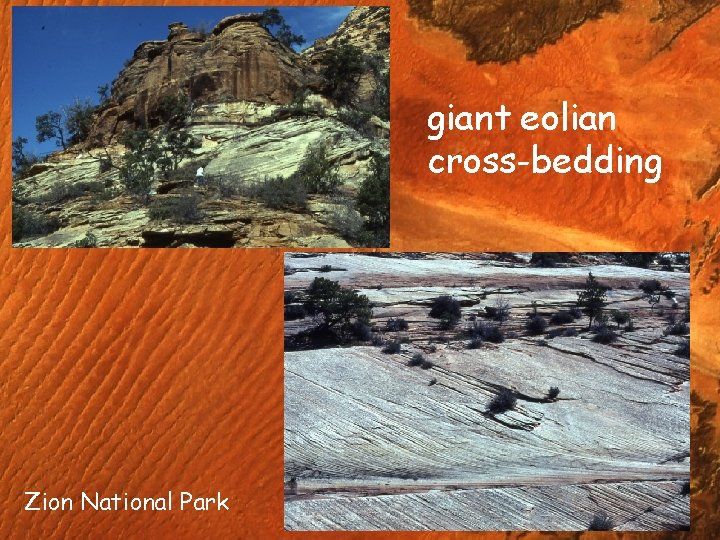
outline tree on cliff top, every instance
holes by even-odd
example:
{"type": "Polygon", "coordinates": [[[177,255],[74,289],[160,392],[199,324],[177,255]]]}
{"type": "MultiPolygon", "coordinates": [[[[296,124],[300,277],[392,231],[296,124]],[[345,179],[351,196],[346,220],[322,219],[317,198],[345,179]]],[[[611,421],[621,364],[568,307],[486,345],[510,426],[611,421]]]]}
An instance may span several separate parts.
{"type": "Polygon", "coordinates": [[[92,123],[92,116],[97,108],[87,100],[77,100],[72,104],[63,108],[62,112],[50,111],[36,117],[37,142],[43,142],[55,139],[57,146],[65,150],[69,144],[76,144],[85,140],[89,134],[92,123]]]}
{"type": "Polygon", "coordinates": [[[278,8],[270,8],[263,11],[260,21],[261,26],[265,28],[279,41],[289,48],[292,48],[293,45],[303,45],[306,41],[303,35],[294,34],[284,18],[280,13],[278,8]],[[271,28],[277,28],[273,31],[271,28]]]}

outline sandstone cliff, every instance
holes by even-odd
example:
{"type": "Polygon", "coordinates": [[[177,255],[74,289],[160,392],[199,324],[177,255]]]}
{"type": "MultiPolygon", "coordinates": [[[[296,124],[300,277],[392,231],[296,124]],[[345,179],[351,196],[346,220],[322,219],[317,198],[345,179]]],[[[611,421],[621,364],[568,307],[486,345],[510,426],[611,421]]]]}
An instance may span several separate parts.
{"type": "Polygon", "coordinates": [[[323,56],[316,45],[301,55],[279,42],[259,23],[260,15],[246,14],[225,18],[206,34],[190,30],[184,23],[171,23],[167,40],[141,43],[114,82],[109,100],[97,109],[86,142],[50,156],[13,182],[15,213],[33,225],[37,220],[47,227],[26,226],[29,234],[14,236],[15,245],[38,247],[87,245],[88,241],[99,246],[273,247],[277,246],[346,247],[364,243],[358,236],[364,224],[354,202],[363,181],[369,176],[374,157],[389,160],[389,120],[370,106],[382,83],[377,77],[389,69],[389,41],[369,37],[389,32],[388,8],[356,8],[322,48],[326,51],[335,48],[338,35],[349,35],[362,54],[366,69],[353,80],[355,90],[349,102],[340,103],[326,91],[331,84],[323,77],[323,56]],[[190,112],[182,128],[200,144],[171,174],[155,174],[150,201],[139,201],[124,190],[120,169],[126,149],[119,141],[124,132],[146,128],[156,134],[166,128],[162,114],[163,99],[186,95],[190,112]],[[310,147],[323,147],[325,155],[342,181],[334,193],[312,193],[299,205],[272,206],[257,196],[266,179],[293,176],[310,147]],[[153,214],[152,207],[172,204],[196,204],[192,219],[178,221],[153,214]],[[196,168],[203,166],[209,185],[193,189],[196,168]]]}

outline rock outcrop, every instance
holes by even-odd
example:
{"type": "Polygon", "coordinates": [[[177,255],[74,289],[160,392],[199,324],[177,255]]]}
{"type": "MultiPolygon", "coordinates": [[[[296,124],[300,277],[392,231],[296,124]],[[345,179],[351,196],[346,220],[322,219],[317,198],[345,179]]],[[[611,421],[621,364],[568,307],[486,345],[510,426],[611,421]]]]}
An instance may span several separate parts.
{"type": "Polygon", "coordinates": [[[303,57],[295,53],[273,38],[269,32],[259,24],[259,15],[236,15],[224,19],[207,35],[191,31],[182,23],[170,24],[168,40],[145,42],[138,46],[128,64],[113,84],[111,101],[99,111],[89,142],[107,142],[109,137],[130,128],[157,126],[160,120],[157,113],[160,100],[165,96],[181,93],[188,95],[196,105],[219,102],[248,101],[263,103],[286,104],[290,102],[299,88],[318,86],[320,81],[303,57]]]}
{"type": "MultiPolygon", "coordinates": [[[[183,22],[170,24],[168,40],[143,42],[113,84],[111,99],[96,111],[88,141],[49,156],[45,162],[33,165],[13,186],[13,202],[18,208],[55,223],[54,232],[32,233],[14,240],[18,247],[66,247],[80,245],[89,233],[98,247],[280,247],[351,247],[348,226],[361,227],[362,218],[352,205],[361,183],[370,173],[372,155],[389,159],[389,122],[362,109],[377,87],[376,70],[369,70],[357,84],[359,98],[352,103],[342,103],[342,113],[368,118],[362,126],[342,116],[338,102],[322,92],[326,86],[319,63],[322,56],[315,47],[306,54],[298,54],[275,39],[259,22],[259,14],[242,14],[223,19],[207,34],[190,30],[183,22]],[[145,128],[156,134],[166,129],[158,109],[164,98],[182,94],[190,98],[191,110],[183,129],[199,143],[192,156],[180,162],[178,170],[164,176],[157,169],[148,201],[137,200],[126,194],[120,172],[126,148],[117,141],[124,131],[145,128]],[[310,194],[306,204],[274,206],[257,199],[257,187],[268,179],[287,178],[296,173],[310,146],[325,146],[326,154],[342,181],[336,193],[310,194]],[[152,214],[151,207],[184,198],[195,198],[197,209],[191,222],[178,223],[152,214]],[[194,189],[195,170],[202,165],[210,186],[194,189]],[[299,103],[295,99],[300,89],[305,101],[299,103]]],[[[389,30],[388,8],[356,8],[338,31],[351,35],[369,62],[387,71],[389,48],[369,36],[389,30]]]]}
{"type": "MultiPolygon", "coordinates": [[[[620,10],[623,4],[620,0],[545,0],[528,3],[521,0],[506,0],[495,2],[483,2],[448,0],[409,0],[410,13],[424,23],[453,32],[468,47],[468,58],[481,63],[494,62],[505,63],[517,60],[524,55],[533,53],[546,44],[554,43],[565,34],[588,21],[620,10]]],[[[659,49],[668,46],[678,34],[718,4],[718,0],[660,0],[653,22],[659,27],[659,49]]]]}
{"type": "Polygon", "coordinates": [[[388,76],[389,70],[389,60],[390,34],[389,30],[390,18],[390,13],[388,9],[383,7],[355,7],[335,32],[326,38],[317,40],[314,44],[303,52],[303,56],[309,60],[316,70],[321,69],[323,56],[327,50],[347,44],[359,48],[368,57],[372,59],[371,66],[358,78],[352,99],[356,105],[365,106],[369,105],[378,87],[380,78],[388,76]]]}
{"type": "MultiPolygon", "coordinates": [[[[679,320],[689,301],[689,273],[680,266],[668,271],[611,264],[612,257],[591,254],[560,268],[529,268],[528,258],[448,254],[373,256],[358,254],[286,254],[285,294],[295,296],[319,276],[358,290],[373,303],[373,337],[402,341],[400,354],[388,354],[369,344],[285,352],[285,526],[291,530],[586,530],[595,513],[607,512],[617,530],[677,530],[689,525],[689,444],[690,410],[689,359],[675,353],[687,337],[666,332],[671,313],[679,320]],[[607,308],[628,311],[634,320],[633,329],[619,329],[616,343],[594,343],[586,318],[550,327],[544,335],[530,336],[525,328],[534,304],[547,321],[551,313],[573,306],[589,272],[609,287],[607,308]],[[462,331],[483,317],[498,298],[509,301],[510,318],[502,324],[505,342],[485,342],[471,349],[462,331]],[[432,299],[450,294],[462,304],[462,320],[454,330],[440,330],[429,314],[432,299]],[[637,286],[641,281],[656,279],[675,293],[679,308],[666,298],[652,309],[637,286]],[[487,404],[504,389],[510,389],[517,400],[513,409],[491,415],[487,404]],[[393,332],[385,329],[388,319],[405,318],[409,329],[393,332]],[[425,369],[408,365],[417,352],[432,363],[425,369]],[[555,399],[547,396],[553,385],[561,391],[555,399]]],[[[312,317],[285,321],[286,337],[313,326],[312,317]]]]}

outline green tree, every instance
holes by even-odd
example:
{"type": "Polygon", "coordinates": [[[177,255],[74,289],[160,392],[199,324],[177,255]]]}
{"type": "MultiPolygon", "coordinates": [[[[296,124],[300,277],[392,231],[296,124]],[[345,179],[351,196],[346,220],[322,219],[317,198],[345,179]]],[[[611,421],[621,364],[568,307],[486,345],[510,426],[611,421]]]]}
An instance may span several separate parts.
{"type": "Polygon", "coordinates": [[[301,181],[305,186],[309,193],[318,193],[325,194],[334,192],[342,182],[337,169],[333,162],[329,159],[326,146],[323,140],[309,146],[298,168],[292,177],[301,181]]]}
{"type": "Polygon", "coordinates": [[[55,139],[56,145],[64,150],[66,149],[65,133],[61,114],[54,111],[50,111],[36,117],[36,123],[37,141],[42,143],[46,141],[55,139]]]}
{"type": "Polygon", "coordinates": [[[12,169],[13,177],[18,178],[22,178],[27,172],[32,165],[40,161],[40,158],[34,154],[25,154],[24,146],[28,143],[28,139],[21,137],[16,137],[12,143],[12,169]]]}
{"type": "Polygon", "coordinates": [[[372,308],[367,296],[361,295],[355,290],[344,288],[337,282],[322,278],[315,278],[308,288],[306,300],[304,304],[307,312],[312,315],[320,315],[323,319],[323,323],[328,329],[337,331],[341,333],[348,333],[352,331],[352,326],[355,321],[367,324],[372,316],[372,308]]]}
{"type": "Polygon", "coordinates": [[[120,142],[127,147],[120,168],[120,176],[127,191],[131,194],[143,200],[147,200],[152,185],[156,164],[163,156],[160,146],[156,138],[147,130],[137,130],[135,131],[127,131],[121,136],[120,142]]]}
{"type": "Polygon", "coordinates": [[[578,294],[577,306],[589,317],[588,327],[590,329],[593,319],[600,316],[606,304],[606,292],[609,288],[597,282],[591,271],[589,273],[585,286],[578,294]]]}
{"type": "Polygon", "coordinates": [[[182,128],[186,125],[191,112],[191,105],[189,97],[181,93],[170,95],[163,96],[158,105],[157,113],[162,124],[169,128],[177,129],[182,128]]]}
{"type": "Polygon", "coordinates": [[[165,172],[171,170],[177,170],[180,161],[188,157],[192,156],[195,149],[200,147],[200,141],[195,138],[186,130],[170,130],[165,132],[163,142],[161,147],[163,155],[158,162],[159,167],[165,172]]]}
{"type": "Polygon", "coordinates": [[[370,242],[366,243],[370,247],[383,247],[389,245],[390,207],[390,175],[389,158],[375,153],[372,158],[370,174],[360,186],[357,198],[357,208],[360,214],[364,216],[365,220],[364,228],[370,235],[370,242]]]}
{"type": "Polygon", "coordinates": [[[88,100],[76,100],[73,104],[64,108],[65,123],[65,127],[69,137],[69,144],[76,144],[86,140],[90,132],[92,125],[92,117],[96,107],[88,100]]]}
{"type": "Polygon", "coordinates": [[[97,91],[100,105],[104,105],[110,101],[111,97],[111,89],[109,84],[105,84],[98,86],[97,91]]]}
{"type": "Polygon", "coordinates": [[[92,116],[97,108],[87,100],[77,100],[71,105],[62,108],[62,112],[51,111],[36,117],[37,142],[43,142],[54,139],[57,146],[65,150],[69,144],[76,144],[85,140],[89,134],[92,124],[92,116]]]}
{"type": "Polygon", "coordinates": [[[260,24],[264,27],[279,41],[289,48],[292,48],[293,45],[303,45],[306,41],[303,35],[294,34],[284,18],[280,13],[278,8],[270,8],[263,11],[260,21],[260,24]],[[271,28],[275,28],[274,32],[271,28]]]}
{"type": "Polygon", "coordinates": [[[322,59],[323,67],[321,73],[328,83],[332,97],[342,103],[349,103],[361,74],[366,70],[367,66],[365,58],[361,49],[349,43],[345,40],[341,40],[333,47],[324,52],[322,59]]]}

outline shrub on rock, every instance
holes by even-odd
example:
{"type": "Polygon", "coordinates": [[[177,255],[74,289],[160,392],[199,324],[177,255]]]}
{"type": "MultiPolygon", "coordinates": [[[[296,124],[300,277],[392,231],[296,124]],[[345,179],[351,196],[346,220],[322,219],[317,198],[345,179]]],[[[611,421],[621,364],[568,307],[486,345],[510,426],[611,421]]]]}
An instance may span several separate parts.
{"type": "Polygon", "coordinates": [[[488,412],[494,415],[505,412],[514,408],[517,400],[513,392],[508,389],[503,389],[500,393],[493,398],[488,405],[488,412]]]}

